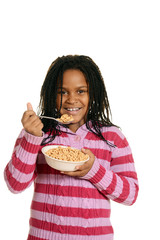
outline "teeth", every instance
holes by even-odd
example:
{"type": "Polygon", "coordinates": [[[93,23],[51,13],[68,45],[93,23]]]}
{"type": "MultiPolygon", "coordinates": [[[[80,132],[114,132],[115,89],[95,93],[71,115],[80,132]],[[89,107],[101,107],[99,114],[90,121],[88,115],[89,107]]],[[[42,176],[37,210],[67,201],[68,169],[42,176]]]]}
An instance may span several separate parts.
{"type": "Polygon", "coordinates": [[[79,108],[67,108],[68,111],[75,111],[79,110],[79,108]]]}

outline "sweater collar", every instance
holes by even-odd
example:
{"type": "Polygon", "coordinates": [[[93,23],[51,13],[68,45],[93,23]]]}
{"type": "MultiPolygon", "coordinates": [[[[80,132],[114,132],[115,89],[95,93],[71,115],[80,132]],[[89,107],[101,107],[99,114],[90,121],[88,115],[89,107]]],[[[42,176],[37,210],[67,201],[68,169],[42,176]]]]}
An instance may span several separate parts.
{"type": "MultiPolygon", "coordinates": [[[[86,126],[86,123],[84,124],[78,128],[76,132],[72,132],[69,128],[66,128],[61,125],[60,128],[60,130],[64,132],[74,134],[72,135],[82,134],[84,132],[88,132],[88,130],[86,126]]],[[[91,124],[91,122],[88,123],[91,124]]]]}

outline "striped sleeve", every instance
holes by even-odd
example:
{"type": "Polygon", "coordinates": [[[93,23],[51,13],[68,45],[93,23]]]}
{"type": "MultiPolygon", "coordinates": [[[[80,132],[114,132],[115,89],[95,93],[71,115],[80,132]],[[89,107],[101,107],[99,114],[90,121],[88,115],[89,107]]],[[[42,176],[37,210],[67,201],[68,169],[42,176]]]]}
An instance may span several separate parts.
{"type": "Polygon", "coordinates": [[[36,162],[37,156],[43,137],[37,137],[32,135],[28,133],[23,129],[20,134],[15,144],[11,159],[7,165],[4,171],[4,177],[7,185],[10,191],[14,193],[18,193],[21,192],[31,185],[31,184],[34,180],[36,176],[36,171],[35,173],[36,166],[36,162]]]}
{"type": "Polygon", "coordinates": [[[111,158],[110,167],[111,168],[107,169],[103,166],[100,163],[97,158],[96,158],[94,163],[90,171],[82,178],[88,180],[105,196],[117,202],[127,205],[131,205],[136,201],[138,193],[139,188],[138,183],[137,174],[135,169],[134,162],[130,147],[125,137],[119,142],[117,147],[113,150],[111,158]]]}

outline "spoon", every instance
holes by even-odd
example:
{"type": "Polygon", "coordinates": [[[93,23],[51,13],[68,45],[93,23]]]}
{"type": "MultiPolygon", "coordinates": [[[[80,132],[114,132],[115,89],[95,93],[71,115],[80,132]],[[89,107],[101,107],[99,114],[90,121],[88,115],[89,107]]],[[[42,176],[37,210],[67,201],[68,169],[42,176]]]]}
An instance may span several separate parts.
{"type": "Polygon", "coordinates": [[[61,118],[56,118],[45,116],[39,116],[39,118],[41,118],[42,120],[42,118],[54,120],[60,123],[61,124],[69,124],[73,121],[64,122],[59,119],[61,118]]]}

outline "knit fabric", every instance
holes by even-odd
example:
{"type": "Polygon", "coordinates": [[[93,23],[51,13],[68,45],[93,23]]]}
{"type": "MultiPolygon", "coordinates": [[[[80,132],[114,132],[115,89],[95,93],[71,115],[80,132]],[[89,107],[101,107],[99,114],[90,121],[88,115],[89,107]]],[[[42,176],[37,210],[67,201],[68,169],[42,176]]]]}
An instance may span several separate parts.
{"type": "Polygon", "coordinates": [[[5,169],[5,179],[9,189],[14,193],[18,193],[28,188],[34,181],[34,194],[31,206],[30,228],[27,240],[107,240],[113,240],[113,229],[110,220],[110,199],[122,204],[131,205],[136,201],[138,190],[138,182],[131,150],[126,139],[120,130],[115,127],[102,127],[103,135],[107,140],[116,145],[116,147],[111,147],[92,133],[83,125],[74,133],[68,129],[60,127],[65,133],[55,137],[54,141],[48,144],[64,145],[74,147],[79,149],[84,148],[90,149],[95,156],[95,160],[93,165],[89,172],[83,178],[71,177],[63,174],[47,165],[44,157],[41,151],[42,147],[41,145],[43,138],[48,135],[44,133],[43,137],[36,137],[22,130],[16,142],[11,160],[7,165],[5,169]]]}

